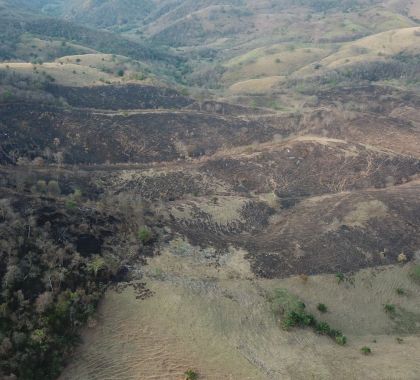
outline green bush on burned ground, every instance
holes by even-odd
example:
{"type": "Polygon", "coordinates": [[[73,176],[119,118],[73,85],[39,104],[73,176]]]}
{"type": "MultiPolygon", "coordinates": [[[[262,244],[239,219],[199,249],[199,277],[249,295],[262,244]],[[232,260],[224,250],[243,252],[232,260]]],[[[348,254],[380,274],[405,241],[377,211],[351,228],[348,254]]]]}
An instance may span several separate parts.
{"type": "Polygon", "coordinates": [[[138,232],[138,237],[143,244],[146,244],[152,241],[153,237],[152,233],[149,228],[148,228],[144,226],[140,228],[138,232]]]}
{"type": "Polygon", "coordinates": [[[337,344],[345,345],[348,339],[343,335],[341,331],[337,330],[331,328],[328,323],[322,321],[318,321],[314,316],[306,311],[306,305],[296,297],[284,289],[277,289],[269,297],[273,313],[282,318],[282,326],[286,331],[294,327],[301,327],[299,328],[311,327],[317,334],[328,336],[335,340],[337,344]]]}
{"type": "Polygon", "coordinates": [[[50,180],[48,183],[47,188],[48,195],[49,194],[53,196],[58,196],[61,194],[61,190],[58,181],[54,180],[50,180]]]}
{"type": "Polygon", "coordinates": [[[45,180],[38,180],[36,184],[35,188],[38,193],[45,193],[47,190],[47,184],[45,180]]]}
{"type": "Polygon", "coordinates": [[[68,209],[75,209],[82,199],[82,193],[80,189],[75,189],[73,193],[68,196],[66,202],[65,202],[67,210],[68,209]]]}

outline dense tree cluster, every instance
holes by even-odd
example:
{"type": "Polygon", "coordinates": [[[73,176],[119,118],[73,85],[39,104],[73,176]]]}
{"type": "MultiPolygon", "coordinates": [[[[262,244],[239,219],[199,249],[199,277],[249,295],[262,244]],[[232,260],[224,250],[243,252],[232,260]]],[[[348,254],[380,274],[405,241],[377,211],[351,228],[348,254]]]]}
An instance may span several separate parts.
{"type": "Polygon", "coordinates": [[[152,231],[148,230],[147,241],[140,239],[136,225],[140,218],[133,214],[136,208],[119,198],[109,202],[105,200],[100,203],[86,203],[79,190],[67,196],[60,196],[59,182],[38,180],[33,186],[31,195],[24,190],[18,193],[0,186],[1,197],[0,209],[0,378],[37,379],[55,379],[60,372],[66,358],[71,353],[79,339],[78,333],[81,326],[89,321],[107,285],[125,275],[129,261],[138,258],[143,245],[152,243],[152,231]],[[127,228],[125,223],[132,223],[134,229],[127,228]]]}

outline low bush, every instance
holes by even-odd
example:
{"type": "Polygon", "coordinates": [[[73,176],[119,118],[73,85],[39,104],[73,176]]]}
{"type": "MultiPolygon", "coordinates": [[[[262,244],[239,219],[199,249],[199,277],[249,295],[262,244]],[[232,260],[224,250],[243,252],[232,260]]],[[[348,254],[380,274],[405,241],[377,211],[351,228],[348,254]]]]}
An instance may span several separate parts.
{"type": "Polygon", "coordinates": [[[331,331],[331,329],[328,323],[324,322],[320,322],[316,324],[315,329],[317,333],[324,335],[329,335],[331,331]]]}
{"type": "Polygon", "coordinates": [[[199,377],[198,373],[195,370],[189,369],[184,373],[185,376],[185,380],[197,380],[199,377]]]}
{"type": "Polygon", "coordinates": [[[401,296],[406,294],[406,291],[402,288],[397,288],[396,291],[397,295],[400,295],[401,296]]]}
{"type": "Polygon", "coordinates": [[[36,184],[36,191],[39,193],[45,193],[47,189],[47,184],[45,180],[38,180],[36,184]]]}
{"type": "Polygon", "coordinates": [[[365,355],[369,355],[373,352],[372,351],[369,347],[365,346],[361,348],[361,353],[365,355]]]}
{"type": "Polygon", "coordinates": [[[141,227],[138,232],[138,236],[140,240],[143,244],[146,244],[152,241],[152,234],[150,230],[147,227],[143,226],[145,227],[141,227]]]}
{"type": "Polygon", "coordinates": [[[321,303],[320,302],[317,306],[318,311],[320,311],[322,313],[326,313],[328,310],[327,306],[325,304],[321,303]]]}
{"type": "Polygon", "coordinates": [[[340,283],[344,281],[345,279],[345,277],[343,273],[338,273],[337,272],[336,277],[338,281],[338,283],[340,283]]]}
{"type": "Polygon", "coordinates": [[[76,208],[77,207],[77,203],[72,199],[68,199],[67,201],[66,199],[65,205],[67,209],[71,210],[76,208]]]}
{"type": "Polygon", "coordinates": [[[57,181],[53,180],[52,180],[48,182],[47,190],[50,195],[54,196],[58,196],[61,194],[61,190],[59,185],[57,181]]]}
{"type": "Polygon", "coordinates": [[[390,314],[394,314],[396,311],[396,306],[392,304],[387,304],[385,305],[384,306],[384,310],[388,313],[390,314]]]}
{"type": "Polygon", "coordinates": [[[342,335],[338,336],[336,336],[336,343],[343,346],[347,343],[347,339],[346,336],[342,335]]]}

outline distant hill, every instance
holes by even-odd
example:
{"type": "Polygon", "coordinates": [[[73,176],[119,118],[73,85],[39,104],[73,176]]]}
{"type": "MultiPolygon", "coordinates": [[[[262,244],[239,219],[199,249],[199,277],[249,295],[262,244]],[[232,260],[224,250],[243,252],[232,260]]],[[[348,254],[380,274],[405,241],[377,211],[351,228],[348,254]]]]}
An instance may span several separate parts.
{"type": "Polygon", "coordinates": [[[26,58],[20,56],[17,48],[23,37],[28,34],[44,39],[55,39],[61,41],[65,41],[104,53],[117,54],[144,61],[153,62],[158,65],[167,64],[179,64],[183,60],[166,51],[153,46],[146,42],[133,41],[109,32],[90,28],[64,20],[47,16],[42,12],[42,8],[52,3],[47,1],[39,1],[34,3],[24,0],[16,2],[0,2],[0,34],[1,38],[0,49],[0,59],[7,60],[26,58]],[[29,12],[34,8],[36,12],[29,12]]]}

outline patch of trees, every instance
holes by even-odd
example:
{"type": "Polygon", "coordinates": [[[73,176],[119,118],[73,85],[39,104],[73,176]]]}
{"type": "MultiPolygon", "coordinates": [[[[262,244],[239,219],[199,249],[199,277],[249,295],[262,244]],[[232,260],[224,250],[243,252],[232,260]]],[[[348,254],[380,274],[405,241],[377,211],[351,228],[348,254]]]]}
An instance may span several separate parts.
{"type": "Polygon", "coordinates": [[[401,79],[411,81],[420,79],[420,55],[414,56],[408,56],[400,55],[391,60],[383,61],[377,61],[355,65],[352,66],[346,69],[337,70],[337,74],[342,77],[352,80],[372,81],[373,82],[381,80],[394,79],[401,79]]]}
{"type": "MultiPolygon", "coordinates": [[[[276,289],[269,297],[273,312],[282,319],[282,327],[286,330],[290,330],[291,328],[298,327],[302,328],[309,327],[313,329],[317,333],[321,335],[325,335],[335,340],[336,343],[340,345],[345,345],[347,342],[347,338],[341,331],[331,328],[328,323],[322,321],[318,321],[314,315],[306,311],[306,305],[296,297],[287,292],[285,289],[276,289]]],[[[324,304],[325,310],[322,306],[323,313],[327,311],[324,304]]]]}
{"type": "Polygon", "coordinates": [[[216,89],[221,87],[221,80],[223,75],[226,71],[226,68],[221,65],[201,65],[201,68],[195,70],[192,74],[188,76],[188,80],[190,84],[196,85],[200,87],[208,88],[212,89],[216,89]]]}
{"type": "MultiPolygon", "coordinates": [[[[136,222],[142,218],[136,214],[138,208],[123,197],[95,204],[87,203],[79,191],[65,197],[60,196],[60,187],[57,181],[38,180],[34,185],[32,195],[24,195],[0,187],[1,200],[0,205],[0,378],[28,380],[57,378],[67,358],[73,351],[79,340],[79,328],[91,320],[97,304],[108,285],[126,273],[126,265],[132,260],[138,260],[144,236],[139,237],[136,222]]],[[[148,229],[147,244],[151,242],[152,231],[148,229]]]]}
{"type": "MultiPolygon", "coordinates": [[[[334,87],[340,85],[353,85],[359,82],[373,82],[396,79],[404,82],[407,84],[416,84],[420,83],[420,55],[408,55],[400,54],[386,60],[380,60],[350,65],[349,66],[325,72],[317,76],[300,80],[292,80],[288,82],[288,86],[294,86],[302,92],[309,93],[318,92],[319,86],[334,87]]],[[[323,66],[316,66],[319,71],[323,66]]]]}
{"type": "Polygon", "coordinates": [[[10,60],[16,58],[16,47],[20,40],[20,37],[22,33],[19,29],[17,23],[13,21],[4,18],[0,18],[0,60],[10,60]]]}
{"type": "MultiPolygon", "coordinates": [[[[48,93],[46,90],[47,84],[53,82],[55,79],[44,72],[37,75],[27,75],[19,73],[11,69],[0,69],[0,85],[2,88],[0,91],[0,103],[7,103],[19,101],[34,102],[52,104],[61,104],[61,101],[53,95],[48,93]]],[[[38,67],[34,65],[34,72],[38,67]]]]}

